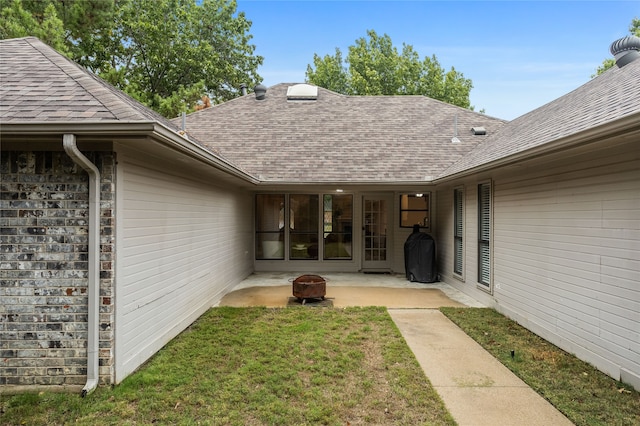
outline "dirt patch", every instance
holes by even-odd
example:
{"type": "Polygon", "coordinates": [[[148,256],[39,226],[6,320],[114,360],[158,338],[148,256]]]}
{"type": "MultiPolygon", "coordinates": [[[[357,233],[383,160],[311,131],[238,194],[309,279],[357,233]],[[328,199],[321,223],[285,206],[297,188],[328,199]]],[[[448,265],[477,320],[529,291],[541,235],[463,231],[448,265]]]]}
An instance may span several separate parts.
{"type": "MultiPolygon", "coordinates": [[[[449,298],[440,289],[401,288],[379,287],[337,287],[327,286],[326,299],[331,300],[334,307],[369,306],[383,306],[389,308],[438,308],[442,306],[455,307],[463,307],[466,306],[449,298]]],[[[283,307],[287,305],[292,294],[292,286],[266,286],[246,288],[234,291],[224,296],[219,306],[245,307],[252,306],[283,307]]]]}

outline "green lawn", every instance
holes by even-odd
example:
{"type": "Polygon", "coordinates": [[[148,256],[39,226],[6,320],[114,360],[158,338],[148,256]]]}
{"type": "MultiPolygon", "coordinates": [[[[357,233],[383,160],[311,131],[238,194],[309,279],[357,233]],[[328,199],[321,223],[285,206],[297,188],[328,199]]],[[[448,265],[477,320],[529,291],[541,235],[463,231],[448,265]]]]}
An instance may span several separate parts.
{"type": "Polygon", "coordinates": [[[223,425],[354,425],[363,424],[416,425],[420,424],[451,425],[455,423],[428,381],[385,309],[381,308],[334,309],[299,307],[280,309],[250,308],[213,308],[164,348],[138,371],[114,388],[102,387],[84,399],[75,394],[40,393],[1,397],[0,423],[8,425],[81,424],[200,424],[223,425]]]}
{"type": "MultiPolygon", "coordinates": [[[[316,425],[374,424],[379,425],[455,425],[384,308],[359,308],[339,309],[299,307],[278,309],[254,308],[213,308],[164,348],[138,371],[114,388],[102,387],[84,399],[75,394],[41,393],[0,396],[0,425],[103,424],[316,425]]],[[[617,381],[543,340],[491,309],[463,308],[441,308],[443,312],[498,359],[578,425],[640,425],[640,393],[617,381]]]]}
{"type": "Polygon", "coordinates": [[[444,314],[537,392],[548,400],[577,425],[623,425],[636,426],[640,425],[640,393],[600,372],[590,365],[565,352],[491,309],[475,308],[440,308],[444,314]]]}

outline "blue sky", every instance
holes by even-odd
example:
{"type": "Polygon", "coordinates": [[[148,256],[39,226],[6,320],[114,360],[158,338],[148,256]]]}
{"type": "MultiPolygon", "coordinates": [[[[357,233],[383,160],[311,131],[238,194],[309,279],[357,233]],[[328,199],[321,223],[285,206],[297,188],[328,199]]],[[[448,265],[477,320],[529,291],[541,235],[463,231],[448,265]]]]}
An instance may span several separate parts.
{"type": "Polygon", "coordinates": [[[264,63],[258,70],[266,85],[304,82],[307,65],[312,64],[314,55],[334,55],[337,46],[345,58],[349,48],[371,28],[380,35],[387,34],[400,51],[403,43],[411,45],[421,58],[435,55],[446,71],[453,67],[472,80],[471,102],[477,111],[484,109],[486,114],[505,119],[513,119],[567,93],[588,81],[603,60],[610,57],[609,46],[614,40],[629,34],[628,29],[633,17],[640,17],[640,1],[342,1],[302,1],[238,0],[238,11],[243,11],[252,23],[250,32],[257,54],[264,57],[264,63]]]}

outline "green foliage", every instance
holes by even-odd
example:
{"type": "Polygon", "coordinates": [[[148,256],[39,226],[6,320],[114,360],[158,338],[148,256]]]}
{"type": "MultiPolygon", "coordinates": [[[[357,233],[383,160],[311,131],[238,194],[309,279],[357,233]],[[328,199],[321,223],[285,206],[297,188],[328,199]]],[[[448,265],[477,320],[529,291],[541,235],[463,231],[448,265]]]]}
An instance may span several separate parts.
{"type": "Polygon", "coordinates": [[[10,38],[34,35],[99,76],[163,115],[173,118],[183,111],[191,110],[204,94],[214,103],[229,100],[239,95],[241,82],[251,86],[263,80],[256,72],[264,58],[254,55],[255,46],[249,43],[252,37],[249,33],[251,23],[242,12],[236,13],[236,1],[220,0],[102,0],[97,1],[77,0],[0,0],[2,7],[1,38],[10,38]]]}
{"type": "MultiPolygon", "coordinates": [[[[603,73],[609,69],[615,66],[615,59],[609,58],[604,60],[602,64],[596,69],[596,74],[590,76],[593,78],[603,73]]],[[[640,37],[640,18],[634,18],[631,23],[629,27],[629,31],[630,35],[635,35],[636,37],[640,37]]]]}
{"type": "Polygon", "coordinates": [[[469,93],[473,86],[471,81],[452,67],[448,72],[444,70],[434,55],[421,60],[411,45],[404,44],[400,53],[388,35],[379,36],[374,30],[368,30],[368,38],[359,38],[354,45],[349,47],[347,58],[343,62],[342,53],[337,47],[334,56],[328,55],[322,57],[314,54],[314,66],[307,65],[306,79],[311,83],[340,93],[352,95],[423,95],[466,108],[470,108],[469,93]]]}
{"type": "Polygon", "coordinates": [[[76,0],[66,0],[62,2],[56,2],[57,12],[62,18],[68,31],[67,39],[72,55],[72,59],[89,70],[99,75],[114,68],[112,58],[117,57],[123,48],[118,27],[118,8],[126,5],[129,0],[102,0],[98,1],[76,0]]]}
{"type": "Polygon", "coordinates": [[[4,39],[31,36],[37,37],[57,50],[65,55],[69,54],[68,46],[65,43],[65,33],[62,20],[58,19],[54,4],[48,3],[38,3],[38,6],[43,6],[41,13],[33,14],[23,8],[21,0],[13,0],[0,2],[0,38],[4,39]]]}
{"type": "MultiPolygon", "coordinates": [[[[262,58],[253,56],[254,46],[248,44],[251,37],[246,34],[251,24],[241,12],[235,17],[236,3],[216,0],[204,0],[200,6],[193,0],[132,0],[121,10],[122,32],[126,47],[116,67],[126,70],[125,84],[139,88],[138,93],[144,103],[159,111],[169,104],[175,104],[176,99],[170,99],[182,91],[192,93],[202,82],[213,103],[225,101],[238,95],[241,82],[258,82],[257,68],[262,62],[262,58]]],[[[170,108],[163,113],[172,113],[174,109],[170,108]]]]}
{"type": "Polygon", "coordinates": [[[338,93],[351,94],[349,83],[349,76],[343,65],[342,53],[337,47],[335,56],[327,55],[321,57],[314,53],[314,61],[315,71],[309,64],[307,67],[307,77],[309,81],[318,86],[332,90],[338,93]]]}

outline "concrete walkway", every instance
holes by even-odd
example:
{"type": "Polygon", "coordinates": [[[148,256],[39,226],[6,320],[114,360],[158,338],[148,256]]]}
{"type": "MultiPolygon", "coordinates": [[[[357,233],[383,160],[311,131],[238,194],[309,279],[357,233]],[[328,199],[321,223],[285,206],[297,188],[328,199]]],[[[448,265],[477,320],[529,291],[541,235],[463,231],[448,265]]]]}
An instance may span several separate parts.
{"type": "MultiPolygon", "coordinates": [[[[479,303],[444,283],[425,284],[409,282],[401,275],[323,274],[327,279],[327,297],[332,300],[335,307],[354,306],[385,306],[433,386],[458,424],[462,426],[504,425],[533,426],[552,426],[573,425],[569,420],[504,366],[440,312],[437,308],[441,306],[467,306],[482,307],[479,303]]],[[[292,278],[287,273],[263,273],[252,275],[221,300],[220,306],[286,306],[291,296],[291,285],[282,285],[292,278]]]]}
{"type": "Polygon", "coordinates": [[[542,425],[557,426],[574,424],[527,385],[436,309],[388,309],[389,312],[431,383],[444,402],[449,411],[460,426],[542,425]]]}

